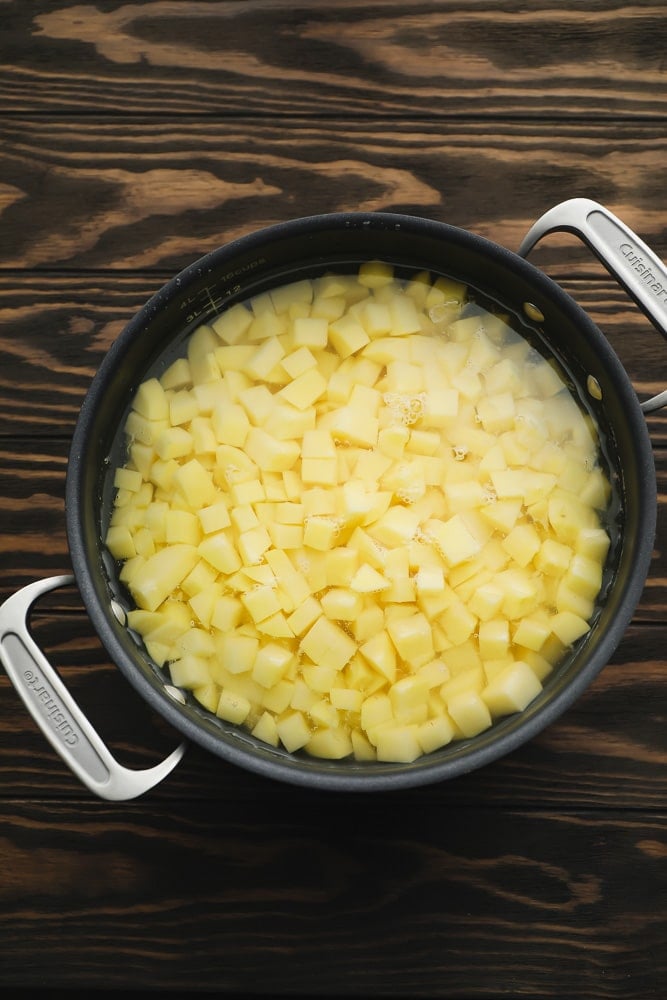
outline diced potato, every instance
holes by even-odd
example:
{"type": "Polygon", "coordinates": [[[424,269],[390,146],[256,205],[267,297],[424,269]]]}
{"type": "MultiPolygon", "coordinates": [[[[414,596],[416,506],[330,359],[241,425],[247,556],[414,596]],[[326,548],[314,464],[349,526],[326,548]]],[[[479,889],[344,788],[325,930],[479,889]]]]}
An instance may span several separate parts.
{"type": "Polygon", "coordinates": [[[489,728],[493,722],[488,708],[481,695],[472,690],[468,690],[454,695],[447,702],[447,707],[450,715],[465,737],[470,738],[489,728]]]}
{"type": "Polygon", "coordinates": [[[225,720],[238,725],[242,724],[248,716],[251,710],[251,703],[247,698],[226,688],[221,691],[215,712],[217,716],[225,720]]]}
{"type": "Polygon", "coordinates": [[[258,650],[251,673],[252,678],[264,688],[270,688],[285,676],[293,657],[292,652],[287,648],[275,642],[269,642],[258,650]]]}
{"type": "Polygon", "coordinates": [[[521,661],[516,661],[508,666],[493,678],[483,691],[481,696],[489,711],[494,718],[522,711],[538,696],[542,689],[542,685],[528,664],[521,661]]]}
{"type": "Polygon", "coordinates": [[[143,563],[127,582],[133,597],[138,606],[150,611],[156,610],[178,587],[194,566],[198,559],[198,550],[194,546],[186,544],[176,544],[161,549],[143,563]]]}
{"type": "Polygon", "coordinates": [[[311,627],[301,640],[300,647],[314,663],[333,667],[337,670],[342,669],[356,651],[356,645],[352,638],[338,626],[322,615],[311,627]]]}
{"type": "Polygon", "coordinates": [[[300,280],[265,291],[200,325],[162,375],[141,383],[127,419],[128,461],[113,471],[116,496],[105,541],[136,604],[128,619],[156,664],[170,667],[173,682],[190,690],[203,708],[268,744],[333,760],[408,762],[486,730],[496,718],[526,709],[567,650],[590,630],[610,541],[600,515],[609,505],[611,486],[598,458],[596,427],[569,391],[559,371],[506,325],[506,316],[460,313],[468,291],[459,282],[421,272],[399,281],[383,261],[369,261],[353,274],[300,280]]]}
{"type": "Polygon", "coordinates": [[[293,752],[306,746],[311,738],[311,730],[303,714],[298,711],[291,711],[280,716],[276,721],[276,728],[281,742],[289,752],[293,752]]]}

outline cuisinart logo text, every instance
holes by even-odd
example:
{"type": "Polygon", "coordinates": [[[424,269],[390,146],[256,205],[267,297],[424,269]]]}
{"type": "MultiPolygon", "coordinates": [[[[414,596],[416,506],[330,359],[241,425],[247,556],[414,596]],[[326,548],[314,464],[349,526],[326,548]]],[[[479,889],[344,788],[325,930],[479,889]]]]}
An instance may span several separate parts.
{"type": "Polygon", "coordinates": [[[635,247],[631,244],[626,242],[620,245],[620,251],[633,270],[637,271],[640,275],[642,280],[647,286],[658,298],[667,297],[667,288],[658,280],[657,276],[641,255],[637,253],[635,247]]]}
{"type": "Polygon", "coordinates": [[[69,746],[75,746],[79,741],[79,737],[72,727],[62,708],[46,685],[42,682],[40,677],[30,670],[26,670],[23,675],[27,686],[35,696],[35,700],[39,702],[42,713],[59,733],[65,743],[69,746]]]}

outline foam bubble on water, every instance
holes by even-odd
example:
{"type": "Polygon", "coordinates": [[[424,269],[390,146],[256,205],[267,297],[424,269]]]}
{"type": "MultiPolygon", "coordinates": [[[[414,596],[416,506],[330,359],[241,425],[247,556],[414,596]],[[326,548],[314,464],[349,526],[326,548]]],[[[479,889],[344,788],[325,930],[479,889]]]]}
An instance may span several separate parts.
{"type": "Polygon", "coordinates": [[[457,445],[452,447],[453,456],[456,461],[464,461],[468,454],[470,450],[464,445],[457,445]]]}
{"type": "Polygon", "coordinates": [[[452,316],[452,308],[457,306],[459,304],[454,300],[448,300],[441,303],[436,304],[431,307],[428,312],[428,316],[431,321],[436,324],[450,320],[452,316]]]}
{"type": "Polygon", "coordinates": [[[394,421],[409,426],[418,421],[425,411],[426,393],[407,394],[388,392],[383,394],[383,402],[388,408],[394,421]]]}

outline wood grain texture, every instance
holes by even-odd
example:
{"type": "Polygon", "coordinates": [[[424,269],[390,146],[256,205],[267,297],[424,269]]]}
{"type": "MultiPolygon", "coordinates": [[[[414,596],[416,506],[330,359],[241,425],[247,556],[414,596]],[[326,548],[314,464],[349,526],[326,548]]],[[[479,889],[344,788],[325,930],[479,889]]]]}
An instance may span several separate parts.
{"type": "MultiPolygon", "coordinates": [[[[64,507],[69,444],[81,403],[100,361],[133,313],[173,274],[209,250],[263,226],[308,214],[347,210],[405,212],[458,225],[515,250],[532,222],[551,206],[574,195],[601,200],[667,259],[665,8],[662,2],[514,0],[312,0],[101,0],[0,2],[0,601],[26,583],[70,570],[64,507]]],[[[449,1000],[662,1000],[667,994],[667,674],[667,417],[659,412],[647,418],[659,477],[658,529],[650,573],[636,614],[612,659],[577,702],[535,738],[486,768],[424,788],[369,795],[317,792],[268,781],[192,745],[176,771],[146,796],[129,804],[104,804],[82,788],[41,735],[0,670],[0,984],[9,996],[20,991],[214,993],[220,996],[439,997],[449,1000]]],[[[42,598],[30,618],[35,637],[119,760],[131,767],[149,767],[171,751],[181,737],[147,705],[108,658],[73,586],[42,598]]],[[[554,234],[540,244],[530,258],[564,286],[606,333],[641,398],[665,388],[665,342],[576,238],[554,234]]]]}
{"type": "Polygon", "coordinates": [[[667,819],[614,811],[553,814],[547,810],[437,809],[400,808],[387,825],[389,802],[337,799],[317,804],[303,795],[300,802],[268,812],[260,801],[229,811],[226,803],[140,804],[130,807],[65,802],[14,802],[5,809],[0,824],[5,869],[11,873],[0,888],[3,985],[122,989],[129,979],[135,988],[157,990],[197,989],[222,994],[369,996],[377,992],[414,997],[552,997],[660,998],[666,972],[664,907],[667,819]]]}
{"type": "Polygon", "coordinates": [[[667,32],[664,6],[654,0],[629,6],[617,1],[580,5],[575,2],[499,3],[476,0],[470,3],[423,0],[408,5],[398,0],[342,0],[288,3],[283,0],[232,0],[224,3],[172,1],[145,3],[50,4],[45,0],[27,4],[4,3],[3,32],[7,56],[0,73],[0,99],[7,110],[20,112],[153,113],[159,107],[172,117],[197,114],[308,115],[345,118],[369,112],[408,116],[560,118],[564,115],[610,119],[665,115],[667,90],[662,58],[667,32]]]}
{"type": "MultiPolygon", "coordinates": [[[[264,226],[301,216],[338,211],[393,211],[423,216],[466,228],[515,250],[532,223],[546,210],[569,196],[587,196],[603,202],[663,256],[667,256],[667,216],[663,188],[667,141],[662,123],[544,122],[453,123],[437,120],[391,121],[382,117],[343,121],[208,119],[171,120],[161,109],[154,118],[0,117],[0,197],[2,233],[0,268],[178,270],[209,249],[264,226]]],[[[590,256],[571,236],[554,237],[544,242],[539,258],[552,266],[577,265],[595,273],[590,256]]]]}

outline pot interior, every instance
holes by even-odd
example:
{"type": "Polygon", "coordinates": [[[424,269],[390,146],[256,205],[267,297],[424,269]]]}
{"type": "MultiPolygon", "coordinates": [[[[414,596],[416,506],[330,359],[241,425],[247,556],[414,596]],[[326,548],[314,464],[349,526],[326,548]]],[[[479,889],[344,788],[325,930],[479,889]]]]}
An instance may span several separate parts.
{"type": "Polygon", "coordinates": [[[618,359],[590,319],[554,282],[516,255],[465,231],[425,220],[386,214],[345,214],[299,220],[259,232],[201,258],[159,291],[130,323],[105,358],[86,397],[73,438],[67,482],[67,528],[73,564],[84,603],[111,658],[150,704],[188,737],[223,758],[263,774],[299,784],[348,789],[367,789],[423,783],[457,775],[501,756],[532,737],[570,705],[608,661],[634,612],[648,571],[655,525],[656,491],[651,446],[637,398],[618,359]],[[152,662],[142,644],[112,612],[112,603],[128,610],[133,604],[118,577],[118,568],[103,544],[114,496],[113,472],[125,460],[126,444],[122,429],[133,394],[142,380],[165,369],[183,350],[189,332],[230,306],[269,288],[329,272],[353,272],[369,258],[393,264],[399,277],[424,270],[465,282],[483,305],[489,299],[511,315],[510,323],[544,355],[556,359],[583,408],[594,417],[600,432],[602,457],[614,493],[606,524],[612,540],[592,629],[545,681],[542,693],[521,714],[504,718],[473,740],[462,740],[408,764],[329,761],[273,748],[205,711],[193,698],[181,704],[168,694],[169,673],[152,662]],[[599,383],[601,400],[594,399],[585,388],[590,375],[599,383]],[[524,303],[532,304],[545,319],[536,322],[527,316],[524,303]]]}

